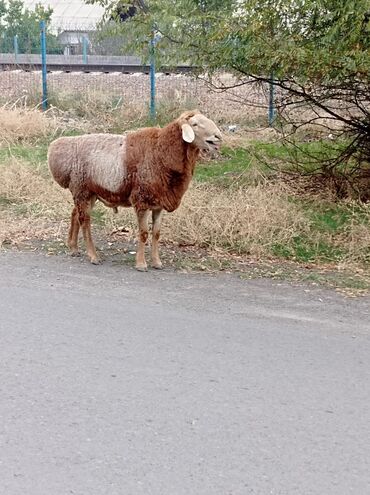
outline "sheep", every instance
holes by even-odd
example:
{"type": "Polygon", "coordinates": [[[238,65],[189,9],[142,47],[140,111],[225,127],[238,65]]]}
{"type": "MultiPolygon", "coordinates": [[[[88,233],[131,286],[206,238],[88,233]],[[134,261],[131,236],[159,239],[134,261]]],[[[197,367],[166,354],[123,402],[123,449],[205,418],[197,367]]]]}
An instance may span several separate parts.
{"type": "Polygon", "coordinates": [[[48,152],[48,165],[54,179],[61,187],[70,189],[74,203],[67,243],[73,255],[78,255],[78,234],[81,227],[90,263],[96,264],[100,262],[91,237],[90,213],[97,199],[107,206],[115,209],[119,206],[135,208],[139,227],[138,246],[136,256],[136,270],[146,271],[145,248],[148,237],[148,217],[152,211],[152,244],[151,248],[152,266],[157,269],[162,268],[158,247],[163,210],[171,213],[178,208],[192,178],[195,165],[201,151],[215,152],[219,147],[222,140],[221,133],[215,123],[196,110],[186,112],[163,128],[152,127],[140,129],[126,135],[104,134],[94,134],[71,137],[60,137],[51,143],[48,152]]]}

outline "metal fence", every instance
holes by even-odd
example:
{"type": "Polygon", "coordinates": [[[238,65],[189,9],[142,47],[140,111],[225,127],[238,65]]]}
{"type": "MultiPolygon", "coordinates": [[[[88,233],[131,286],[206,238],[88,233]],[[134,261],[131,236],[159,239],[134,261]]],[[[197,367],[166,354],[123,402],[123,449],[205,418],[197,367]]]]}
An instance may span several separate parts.
{"type": "MultiPolygon", "coordinates": [[[[258,121],[263,125],[274,121],[273,87],[252,84],[228,89],[216,89],[215,85],[220,88],[232,86],[233,76],[229,74],[220,74],[214,87],[203,78],[195,77],[190,66],[179,66],[175,68],[159,68],[155,71],[154,64],[143,65],[138,57],[124,56],[104,56],[91,54],[88,43],[79,55],[59,54],[48,54],[42,26],[40,32],[40,54],[28,54],[20,53],[15,42],[13,53],[0,53],[0,101],[7,102],[21,100],[35,105],[43,103],[43,108],[65,94],[76,98],[84,98],[88,95],[92,98],[97,95],[104,95],[123,103],[134,103],[146,105],[154,120],[157,106],[164,102],[172,102],[181,106],[196,107],[212,116],[220,117],[231,122],[244,121],[258,121]]],[[[153,47],[153,63],[155,58],[155,47],[153,47]]]]}

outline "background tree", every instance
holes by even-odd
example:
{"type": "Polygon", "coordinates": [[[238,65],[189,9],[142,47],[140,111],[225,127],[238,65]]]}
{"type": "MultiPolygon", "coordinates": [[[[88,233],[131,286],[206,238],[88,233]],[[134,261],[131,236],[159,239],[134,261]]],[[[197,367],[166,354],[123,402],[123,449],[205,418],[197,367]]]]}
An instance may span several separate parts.
{"type": "MultiPolygon", "coordinates": [[[[98,25],[98,29],[93,33],[90,36],[95,53],[102,55],[132,55],[137,52],[136,41],[137,43],[136,34],[135,32],[132,37],[130,30],[121,29],[121,23],[125,22],[136,15],[141,6],[136,2],[121,1],[112,2],[107,9],[105,17],[102,22],[98,25]]],[[[141,8],[146,8],[144,3],[141,8]]]]}
{"type": "Polygon", "coordinates": [[[49,53],[62,53],[62,48],[59,43],[56,35],[50,32],[50,22],[53,11],[50,7],[46,8],[39,4],[36,5],[35,10],[26,9],[22,0],[10,0],[7,2],[0,0],[0,17],[1,49],[2,52],[14,52],[14,36],[18,35],[18,45],[20,53],[40,53],[40,21],[45,20],[47,28],[47,47],[49,53]]]}
{"type": "MultiPolygon", "coordinates": [[[[220,69],[233,72],[237,79],[235,84],[242,85],[258,81],[262,83],[273,81],[280,90],[278,104],[280,115],[283,130],[295,131],[309,122],[324,126],[333,139],[328,154],[308,157],[313,161],[320,160],[319,173],[329,175],[344,176],[351,181],[370,177],[370,0],[158,0],[136,1],[119,3],[123,6],[135,6],[137,14],[117,26],[120,32],[130,33],[131,47],[145,56],[147,52],[147,41],[153,28],[161,35],[158,53],[162,63],[171,64],[189,62],[211,77],[220,69]],[[302,120],[303,111],[297,112],[298,107],[304,107],[306,118],[302,120]]],[[[106,0],[86,0],[90,3],[99,3],[105,7],[112,18],[117,2],[106,0]]]]}

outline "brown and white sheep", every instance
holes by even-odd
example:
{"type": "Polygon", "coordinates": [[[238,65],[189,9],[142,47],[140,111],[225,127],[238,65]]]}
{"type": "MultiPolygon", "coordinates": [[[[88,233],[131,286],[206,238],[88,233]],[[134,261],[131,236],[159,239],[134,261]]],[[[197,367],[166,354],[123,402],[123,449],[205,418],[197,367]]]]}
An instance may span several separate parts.
{"type": "Polygon", "coordinates": [[[221,141],[221,134],[215,123],[197,111],[190,111],[183,114],[163,128],[143,128],[126,135],[96,134],[59,138],[51,143],[48,154],[48,163],[52,175],[59,185],[71,191],[75,205],[72,212],[68,241],[72,254],[78,254],[78,234],[81,227],[86,245],[88,256],[93,264],[100,263],[91,236],[90,213],[97,198],[109,207],[115,208],[119,206],[134,207],[137,215],[139,227],[139,239],[136,260],[136,268],[144,272],[147,268],[144,251],[148,236],[148,218],[151,210],[153,223],[151,252],[153,267],[160,269],[162,265],[159,257],[158,244],[163,210],[171,212],[177,209],[192,178],[195,164],[201,151],[213,151],[218,149],[221,141]]]}

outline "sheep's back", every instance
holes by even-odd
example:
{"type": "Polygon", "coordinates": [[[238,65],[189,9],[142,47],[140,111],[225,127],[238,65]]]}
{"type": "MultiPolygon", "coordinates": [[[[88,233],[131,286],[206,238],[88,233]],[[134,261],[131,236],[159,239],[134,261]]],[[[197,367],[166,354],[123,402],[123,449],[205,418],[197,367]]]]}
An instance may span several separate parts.
{"type": "Polygon", "coordinates": [[[114,193],[118,192],[127,176],[126,157],[126,136],[110,134],[94,134],[85,136],[77,143],[77,152],[79,167],[83,169],[86,178],[88,182],[106,190],[114,193]]]}
{"type": "Polygon", "coordinates": [[[108,191],[117,192],[120,188],[127,174],[125,162],[126,148],[126,137],[121,135],[107,134],[93,134],[73,137],[63,137],[58,139],[51,144],[49,150],[49,167],[54,178],[62,187],[68,187],[72,190],[88,184],[97,186],[108,191]]]}

